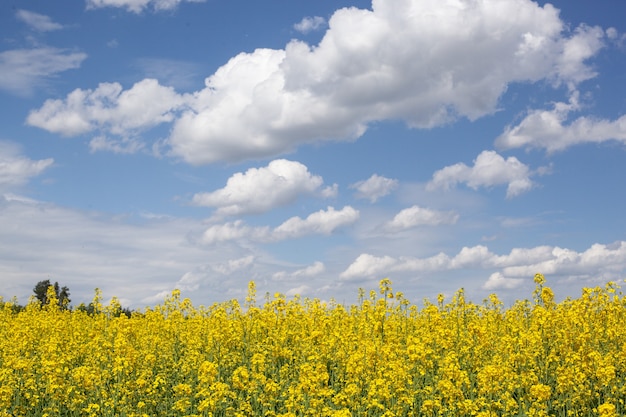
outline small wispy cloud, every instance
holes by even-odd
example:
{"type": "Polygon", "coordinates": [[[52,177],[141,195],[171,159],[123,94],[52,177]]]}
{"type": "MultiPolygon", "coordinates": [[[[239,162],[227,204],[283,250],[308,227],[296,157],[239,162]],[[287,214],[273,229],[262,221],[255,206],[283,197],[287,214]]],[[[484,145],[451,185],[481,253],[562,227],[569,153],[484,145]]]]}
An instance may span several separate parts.
{"type": "Polygon", "coordinates": [[[204,0],[87,0],[87,9],[94,9],[108,7],[113,7],[124,8],[128,11],[138,14],[143,12],[146,9],[151,7],[156,12],[176,9],[181,2],[189,2],[198,3],[206,1],[204,0]]]}
{"type": "Polygon", "coordinates": [[[277,272],[273,274],[273,280],[279,280],[301,278],[305,279],[314,277],[319,275],[326,271],[325,264],[319,261],[317,261],[310,265],[305,267],[291,272],[281,271],[277,272]]]}
{"type": "Polygon", "coordinates": [[[50,17],[45,15],[21,9],[16,12],[16,18],[26,24],[31,28],[37,31],[41,32],[45,32],[59,30],[63,28],[63,25],[53,21],[50,17]]]}
{"type": "Polygon", "coordinates": [[[421,207],[414,205],[414,206],[401,210],[393,219],[386,224],[386,229],[391,232],[397,232],[419,226],[434,226],[444,224],[454,224],[458,221],[459,215],[453,211],[444,212],[421,207]]]}
{"type": "Polygon", "coordinates": [[[174,87],[180,90],[186,90],[191,89],[197,85],[197,83],[202,81],[202,71],[199,65],[193,62],[161,58],[151,58],[146,57],[137,59],[134,65],[138,70],[142,72],[145,77],[150,78],[158,79],[161,84],[174,87]]]}
{"type": "Polygon", "coordinates": [[[49,79],[64,71],[79,68],[83,60],[87,59],[87,54],[79,52],[72,52],[62,49],[46,47],[31,49],[18,49],[5,51],[0,53],[0,89],[5,90],[20,96],[30,96],[36,88],[46,84],[49,79]]]}
{"type": "Polygon", "coordinates": [[[302,19],[299,23],[294,24],[293,28],[297,31],[304,34],[317,30],[324,26],[326,24],[326,20],[322,17],[318,16],[311,17],[306,17],[302,19]]]}
{"type": "Polygon", "coordinates": [[[12,142],[0,141],[0,191],[4,191],[27,183],[31,178],[39,175],[54,164],[54,160],[51,158],[40,160],[33,160],[28,158],[21,154],[20,146],[12,142]]]}
{"type": "Polygon", "coordinates": [[[369,199],[371,203],[375,203],[378,199],[391,193],[398,185],[398,181],[396,180],[373,174],[369,179],[352,184],[350,188],[357,190],[356,197],[359,198],[369,199]]]}

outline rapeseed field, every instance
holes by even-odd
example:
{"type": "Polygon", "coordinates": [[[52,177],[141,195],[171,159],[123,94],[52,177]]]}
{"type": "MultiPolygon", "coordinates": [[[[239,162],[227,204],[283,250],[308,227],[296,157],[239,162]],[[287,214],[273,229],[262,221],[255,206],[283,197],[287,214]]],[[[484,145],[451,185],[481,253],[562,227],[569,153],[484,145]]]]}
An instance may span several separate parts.
{"type": "Polygon", "coordinates": [[[461,289],[449,301],[441,297],[418,307],[393,290],[389,279],[381,280],[379,291],[360,292],[358,302],[351,306],[277,294],[257,304],[254,282],[249,285],[248,296],[243,307],[235,300],[206,307],[195,307],[176,290],[163,304],[125,316],[116,300],[105,306],[98,291],[94,300],[95,311],[70,310],[52,302],[44,306],[34,301],[18,312],[6,301],[0,311],[0,416],[425,416],[617,416],[626,413],[626,298],[615,284],[584,290],[579,298],[556,302],[542,275],[536,274],[533,298],[505,308],[495,295],[478,305],[466,300],[461,289]]]}

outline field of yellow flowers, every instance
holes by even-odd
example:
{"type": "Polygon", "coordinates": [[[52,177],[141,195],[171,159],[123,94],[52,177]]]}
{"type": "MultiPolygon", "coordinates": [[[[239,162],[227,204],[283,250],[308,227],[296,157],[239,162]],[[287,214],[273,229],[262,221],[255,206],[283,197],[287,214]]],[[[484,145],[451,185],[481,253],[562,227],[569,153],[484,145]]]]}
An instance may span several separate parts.
{"type": "Polygon", "coordinates": [[[31,302],[19,313],[7,301],[0,310],[0,416],[480,416],[617,416],[626,413],[626,298],[614,283],[602,288],[584,289],[580,298],[556,302],[542,275],[535,275],[536,289],[531,300],[521,301],[506,309],[495,295],[477,305],[466,300],[461,290],[448,302],[442,297],[418,307],[393,291],[389,279],[380,281],[380,291],[360,292],[358,303],[350,306],[276,294],[257,306],[254,283],[250,283],[244,307],[235,301],[196,308],[176,290],[163,304],[134,313],[130,318],[119,314],[119,302],[103,306],[98,290],[94,300],[95,314],[31,302]]]}

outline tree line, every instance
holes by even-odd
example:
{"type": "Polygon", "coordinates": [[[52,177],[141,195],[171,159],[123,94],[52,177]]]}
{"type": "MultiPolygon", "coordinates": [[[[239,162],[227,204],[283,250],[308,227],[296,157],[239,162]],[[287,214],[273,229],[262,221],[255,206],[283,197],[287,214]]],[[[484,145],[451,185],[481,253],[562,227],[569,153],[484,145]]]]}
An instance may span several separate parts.
{"type": "MultiPolygon", "coordinates": [[[[51,281],[47,279],[38,282],[33,289],[35,299],[43,306],[49,305],[52,300],[49,296],[51,290],[53,291],[55,296],[56,302],[59,308],[64,309],[72,310],[69,287],[65,286],[61,287],[58,282],[51,283],[51,281]]],[[[77,311],[83,311],[89,314],[93,314],[97,313],[96,306],[91,302],[86,305],[83,303],[73,309],[77,311]]],[[[132,309],[122,307],[119,311],[118,315],[124,314],[128,317],[132,316],[132,309]]],[[[23,310],[25,306],[12,302],[11,307],[15,312],[19,312],[23,310]]],[[[5,302],[0,302],[0,307],[4,306],[5,302]]]]}

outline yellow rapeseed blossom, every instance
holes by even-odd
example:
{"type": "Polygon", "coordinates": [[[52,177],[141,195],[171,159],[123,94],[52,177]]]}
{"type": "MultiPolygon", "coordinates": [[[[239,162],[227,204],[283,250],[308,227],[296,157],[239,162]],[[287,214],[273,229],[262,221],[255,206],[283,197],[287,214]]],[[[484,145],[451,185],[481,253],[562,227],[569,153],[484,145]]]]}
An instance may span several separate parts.
{"type": "Polygon", "coordinates": [[[535,284],[539,285],[543,285],[545,282],[545,278],[543,274],[539,273],[537,273],[536,275],[535,273],[534,280],[535,284]]]}
{"type": "Polygon", "coordinates": [[[618,415],[616,412],[616,407],[612,404],[608,403],[604,403],[598,407],[598,416],[601,417],[617,417],[618,415]]]}
{"type": "Polygon", "coordinates": [[[409,302],[401,292],[393,292],[391,279],[382,280],[378,291],[359,290],[357,305],[346,305],[278,294],[257,305],[255,284],[251,281],[243,307],[235,300],[197,308],[176,289],[162,304],[125,316],[116,298],[103,306],[101,292],[96,290],[93,313],[30,302],[21,312],[0,299],[0,416],[256,416],[281,417],[324,416],[442,416],[590,416],[613,417],[626,414],[626,298],[616,284],[584,289],[580,298],[557,302],[543,275],[534,276],[536,287],[531,300],[520,300],[508,308],[493,294],[480,305],[467,301],[462,289],[450,298],[438,296],[435,305],[426,299],[422,307],[409,302]]]}

